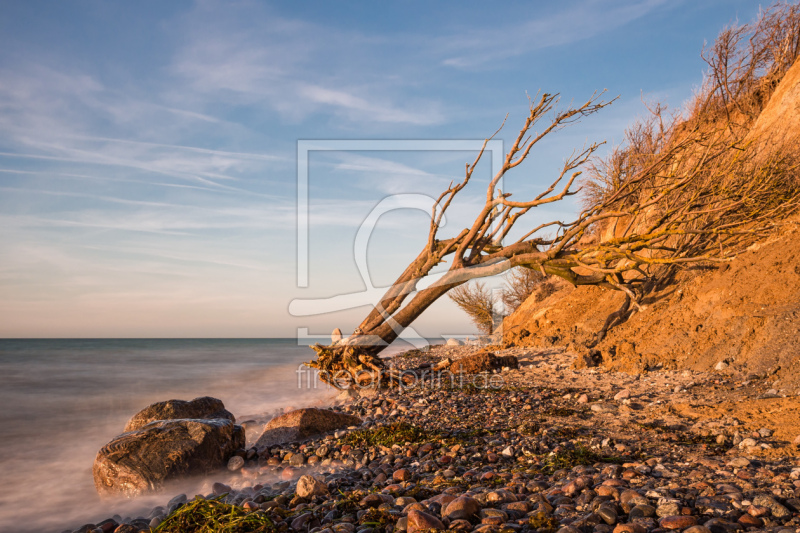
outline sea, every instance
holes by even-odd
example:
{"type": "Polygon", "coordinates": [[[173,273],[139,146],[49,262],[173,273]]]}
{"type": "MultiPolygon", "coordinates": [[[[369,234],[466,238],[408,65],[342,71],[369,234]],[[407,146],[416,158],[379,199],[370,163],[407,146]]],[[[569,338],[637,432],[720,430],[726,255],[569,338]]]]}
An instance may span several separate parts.
{"type": "MultiPolygon", "coordinates": [[[[136,516],[165,503],[176,494],[166,493],[133,500],[101,500],[95,491],[91,469],[98,450],[121,432],[131,416],[151,403],[172,399],[188,400],[202,396],[218,397],[239,421],[264,420],[280,412],[302,407],[331,405],[338,391],[312,378],[302,363],[313,358],[315,352],[295,339],[0,339],[0,532],[61,532],[112,517],[136,516]]],[[[201,495],[211,480],[197,478],[171,490],[201,495]]],[[[259,436],[247,434],[250,443],[259,436]]],[[[387,352],[402,350],[393,346],[387,352]]]]}

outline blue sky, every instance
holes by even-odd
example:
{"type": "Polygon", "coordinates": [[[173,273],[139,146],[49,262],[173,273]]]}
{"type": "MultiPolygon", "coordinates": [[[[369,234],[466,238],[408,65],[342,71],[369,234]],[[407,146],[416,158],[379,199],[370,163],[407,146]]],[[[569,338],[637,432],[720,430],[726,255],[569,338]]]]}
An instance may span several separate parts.
{"type": "MultiPolygon", "coordinates": [[[[366,312],[363,307],[317,316],[291,316],[289,302],[364,291],[352,244],[363,219],[387,196],[402,193],[434,195],[462,173],[471,151],[312,151],[309,158],[309,287],[297,287],[297,140],[476,140],[491,134],[509,113],[508,125],[499,136],[508,145],[526,114],[528,94],[560,92],[564,103],[585,100],[597,89],[621,98],[610,108],[555,136],[509,179],[506,188],[521,197],[541,187],[570,150],[592,141],[619,142],[626,125],[645,111],[641,100],[659,100],[679,109],[702,79],[701,48],[729,22],[751,20],[758,13],[758,1],[706,1],[440,2],[123,2],[4,1],[0,10],[0,337],[293,337],[299,327],[320,335],[338,326],[349,332],[366,312]]],[[[369,241],[367,256],[372,285],[387,285],[419,251],[426,238],[427,219],[422,211],[398,210],[382,217],[369,241]]],[[[469,321],[448,301],[438,302],[418,321],[415,332],[428,336],[471,333],[469,321]]],[[[469,222],[491,168],[487,160],[476,172],[476,184],[454,209],[444,233],[455,232],[469,222]]],[[[530,221],[567,217],[576,207],[570,202],[535,213],[530,221]]]]}

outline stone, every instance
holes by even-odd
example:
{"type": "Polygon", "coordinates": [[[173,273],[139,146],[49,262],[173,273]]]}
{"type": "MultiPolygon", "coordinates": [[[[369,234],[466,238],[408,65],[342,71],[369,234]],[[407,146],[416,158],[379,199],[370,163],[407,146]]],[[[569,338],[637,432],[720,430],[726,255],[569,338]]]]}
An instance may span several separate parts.
{"type": "Polygon", "coordinates": [[[498,490],[491,491],[486,494],[486,501],[495,504],[499,504],[515,502],[517,501],[517,497],[511,491],[504,489],[496,489],[498,490]]]}
{"type": "Polygon", "coordinates": [[[463,342],[457,339],[453,338],[449,338],[448,340],[447,338],[446,345],[449,346],[459,346],[463,345],[463,342]]]}
{"type": "Polygon", "coordinates": [[[124,428],[123,432],[136,431],[151,422],[159,420],[192,419],[224,419],[235,422],[235,417],[226,410],[222,401],[211,397],[199,397],[190,401],[178,400],[170,400],[154,403],[137,413],[129,420],[124,428]]]}
{"type": "Polygon", "coordinates": [[[723,371],[728,368],[728,364],[723,361],[719,361],[714,367],[714,370],[719,371],[723,371]]]}
{"type": "Polygon", "coordinates": [[[324,481],[309,475],[302,475],[298,481],[296,489],[296,495],[301,498],[312,498],[318,496],[324,496],[328,494],[328,488],[324,481]]]}
{"type": "Polygon", "coordinates": [[[98,523],[98,528],[104,533],[110,533],[114,531],[119,525],[117,521],[112,518],[110,518],[98,523]]]}
{"type": "Polygon", "coordinates": [[[292,520],[291,524],[291,528],[296,531],[306,531],[307,529],[306,525],[314,516],[310,513],[305,513],[292,520]]]}
{"type": "Polygon", "coordinates": [[[372,508],[377,507],[385,503],[393,503],[394,498],[388,494],[372,493],[374,494],[369,494],[360,500],[359,506],[372,508]]]}
{"type": "Polygon", "coordinates": [[[359,426],[362,422],[360,418],[331,410],[314,408],[306,408],[292,411],[277,417],[267,423],[262,434],[257,441],[255,445],[259,452],[266,448],[285,443],[302,441],[319,434],[346,428],[350,426],[359,426]]]}
{"type": "Polygon", "coordinates": [[[605,506],[600,506],[596,512],[601,519],[608,525],[612,525],[616,524],[618,518],[617,514],[615,510],[609,507],[605,506]]]}
{"type": "Polygon", "coordinates": [[[228,419],[205,419],[189,419],[165,420],[151,422],[140,429],[124,433],[107,444],[98,452],[93,467],[95,487],[101,495],[123,495],[131,497],[160,489],[166,481],[193,475],[208,474],[225,467],[235,451],[245,446],[245,431],[228,419]]]}
{"type": "Polygon", "coordinates": [[[567,497],[572,497],[581,492],[585,487],[585,482],[582,478],[578,478],[571,481],[562,487],[562,491],[567,497]]]}
{"type": "Polygon", "coordinates": [[[510,502],[504,505],[504,509],[521,512],[522,513],[528,513],[530,510],[530,504],[526,501],[520,501],[516,502],[510,502]]]}
{"type": "Polygon", "coordinates": [[[219,496],[226,493],[230,493],[232,489],[230,486],[219,482],[215,482],[212,486],[212,491],[215,496],[219,496]]]}
{"type": "Polygon", "coordinates": [[[238,456],[234,456],[229,459],[227,465],[228,471],[236,471],[240,470],[244,466],[245,462],[244,458],[238,456]]]}
{"type": "Polygon", "coordinates": [[[754,517],[768,516],[770,512],[769,508],[760,506],[750,505],[747,509],[747,513],[754,517]]]}
{"type": "Polygon", "coordinates": [[[631,509],[629,515],[630,518],[645,517],[651,517],[656,514],[656,510],[653,506],[646,504],[638,504],[631,509]]]}
{"type": "Polygon", "coordinates": [[[394,472],[392,477],[395,482],[411,481],[412,475],[410,471],[404,468],[403,469],[399,469],[394,472]]]}
{"type": "Polygon", "coordinates": [[[684,533],[711,533],[711,530],[704,526],[700,525],[696,525],[691,527],[684,530],[684,533]]]}
{"type": "Polygon", "coordinates": [[[331,341],[332,345],[342,340],[343,336],[341,329],[337,327],[333,331],[331,335],[331,341]]]}
{"type": "Polygon", "coordinates": [[[289,463],[293,466],[300,466],[304,464],[305,464],[305,456],[299,453],[292,455],[292,456],[289,461],[289,463]]]}
{"type": "Polygon", "coordinates": [[[758,444],[756,440],[752,438],[745,438],[738,445],[740,449],[742,449],[754,447],[758,444]]]}
{"type": "Polygon", "coordinates": [[[456,499],[455,495],[443,493],[428,499],[427,502],[431,502],[438,503],[443,507],[444,507],[451,502],[456,499]]]}
{"type": "Polygon", "coordinates": [[[697,518],[689,515],[674,515],[663,517],[659,522],[659,527],[666,529],[685,529],[697,525],[697,518]]]}
{"type": "Polygon", "coordinates": [[[448,529],[455,531],[462,532],[470,532],[473,528],[472,524],[466,520],[454,520],[450,522],[448,529]]]}
{"type": "Polygon", "coordinates": [[[739,517],[738,522],[740,524],[746,528],[751,527],[759,528],[763,526],[763,521],[759,518],[752,516],[746,513],[739,517]]]}
{"type": "Polygon", "coordinates": [[[669,502],[661,504],[657,507],[656,511],[656,515],[660,518],[673,515],[679,515],[681,512],[681,505],[676,502],[669,502]]]}
{"type": "Polygon", "coordinates": [[[440,520],[434,516],[428,513],[416,510],[412,510],[408,512],[407,519],[407,529],[408,533],[414,533],[418,531],[435,529],[436,530],[445,530],[446,528],[440,520]]]}
{"type": "Polygon", "coordinates": [[[738,457],[733,459],[726,464],[736,468],[743,468],[748,466],[752,463],[747,459],[742,457],[738,457]]]}
{"type": "Polygon", "coordinates": [[[752,503],[756,506],[766,507],[766,508],[770,509],[772,515],[777,518],[782,518],[790,516],[792,514],[788,509],[778,502],[771,496],[764,494],[759,494],[753,498],[752,503]]]}
{"type": "Polygon", "coordinates": [[[461,519],[468,520],[479,512],[481,507],[477,500],[468,496],[460,496],[443,507],[442,516],[450,520],[457,520],[461,519]]]}
{"type": "Polygon", "coordinates": [[[795,513],[800,513],[800,498],[789,498],[784,501],[786,507],[793,511],[795,513]]]}
{"type": "Polygon", "coordinates": [[[620,401],[625,399],[629,399],[631,396],[630,390],[628,389],[624,389],[620,391],[614,396],[614,401],[620,401]]]}

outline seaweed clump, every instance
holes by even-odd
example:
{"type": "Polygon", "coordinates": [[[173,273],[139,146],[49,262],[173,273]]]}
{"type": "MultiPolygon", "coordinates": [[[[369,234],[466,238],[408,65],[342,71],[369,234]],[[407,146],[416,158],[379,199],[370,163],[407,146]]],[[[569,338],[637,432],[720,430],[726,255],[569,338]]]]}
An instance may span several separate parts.
{"type": "Polygon", "coordinates": [[[263,511],[249,512],[240,507],[222,502],[217,499],[208,500],[202,499],[196,499],[173,511],[154,531],[158,533],[274,533],[277,529],[274,523],[263,511]]]}

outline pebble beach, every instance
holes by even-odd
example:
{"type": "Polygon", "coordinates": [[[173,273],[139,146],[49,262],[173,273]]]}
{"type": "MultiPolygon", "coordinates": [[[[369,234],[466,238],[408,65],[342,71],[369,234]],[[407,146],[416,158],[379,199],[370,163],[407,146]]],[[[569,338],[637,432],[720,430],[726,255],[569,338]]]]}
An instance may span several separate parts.
{"type": "MultiPolygon", "coordinates": [[[[248,434],[248,446],[230,460],[227,470],[205,483],[200,494],[165,494],[164,503],[145,516],[113,516],[102,522],[65,529],[64,533],[164,531],[277,531],[315,533],[368,533],[440,530],[465,532],[634,533],[684,531],[691,533],[750,531],[800,533],[800,466],[796,441],[788,440],[780,427],[755,427],[751,420],[735,416],[698,416],[685,406],[712,408],[730,400],[787,402],[795,399],[772,386],[768,376],[654,370],[637,376],[596,368],[574,368],[574,356],[559,349],[513,348],[494,352],[499,356],[515,356],[520,367],[506,367],[477,381],[422,380],[414,387],[350,391],[340,394],[331,409],[361,418],[361,426],[352,426],[299,443],[282,444],[259,450],[251,446],[264,420],[240,420],[248,434]]],[[[404,352],[389,361],[399,369],[436,365],[447,359],[456,361],[480,349],[468,346],[434,346],[429,350],[404,352]]]]}

